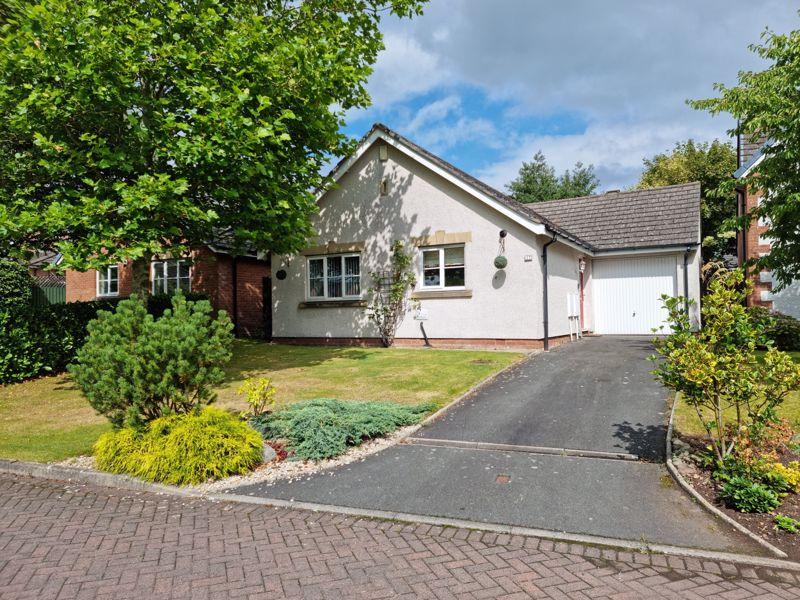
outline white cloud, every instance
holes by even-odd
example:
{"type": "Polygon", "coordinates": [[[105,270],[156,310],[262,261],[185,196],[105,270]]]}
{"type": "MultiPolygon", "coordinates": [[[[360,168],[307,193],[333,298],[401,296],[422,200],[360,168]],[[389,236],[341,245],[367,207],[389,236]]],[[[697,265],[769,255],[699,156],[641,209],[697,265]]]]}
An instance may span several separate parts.
{"type": "Polygon", "coordinates": [[[374,108],[381,110],[420,94],[425,93],[442,85],[449,79],[446,70],[441,63],[441,57],[434,52],[424,49],[419,42],[410,33],[398,31],[389,31],[384,35],[385,50],[381,52],[367,87],[372,97],[374,108]]]}
{"type": "Polygon", "coordinates": [[[603,188],[624,187],[636,182],[644,157],[669,149],[679,140],[724,138],[732,122],[688,109],[684,100],[712,96],[714,82],[734,83],[738,70],[760,68],[759,59],[747,49],[767,25],[779,32],[798,27],[797,6],[785,0],[681,0],[638,2],[623,0],[553,2],[549,0],[437,0],[426,5],[424,16],[412,20],[385,21],[387,50],[381,54],[369,84],[376,105],[360,119],[378,113],[401,131],[437,153],[458,147],[458,155],[469,150],[471,163],[486,165],[479,174],[498,187],[514,177],[522,160],[529,160],[539,148],[560,171],[579,161],[595,164],[603,188]],[[548,115],[569,115],[588,126],[583,134],[536,135],[536,123],[548,115]],[[488,103],[467,103],[462,90],[482,93],[488,103]],[[420,96],[429,101],[419,109],[420,96]]]}
{"type": "Polygon", "coordinates": [[[718,137],[718,129],[697,123],[674,123],[645,122],[634,124],[591,124],[584,133],[559,136],[529,136],[507,152],[506,156],[477,173],[478,177],[501,190],[516,176],[523,161],[530,161],[538,150],[542,150],[548,161],[559,173],[571,168],[577,161],[594,166],[602,187],[598,191],[613,189],[623,189],[636,183],[642,167],[642,159],[671,148],[677,140],[683,140],[691,137],[699,141],[706,141],[718,137]]]}

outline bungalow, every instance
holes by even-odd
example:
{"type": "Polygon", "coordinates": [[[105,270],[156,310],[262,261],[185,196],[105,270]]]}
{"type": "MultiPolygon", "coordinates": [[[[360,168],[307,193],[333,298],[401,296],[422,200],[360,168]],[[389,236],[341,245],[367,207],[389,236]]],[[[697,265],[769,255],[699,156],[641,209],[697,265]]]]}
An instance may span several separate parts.
{"type": "Polygon", "coordinates": [[[695,300],[689,310],[693,323],[699,324],[700,216],[700,183],[621,192],[523,205],[462,171],[381,124],[375,124],[351,155],[340,162],[331,173],[337,185],[319,196],[319,213],[313,218],[317,237],[299,256],[272,256],[272,331],[275,340],[290,343],[375,344],[379,339],[366,311],[371,274],[388,268],[391,243],[399,239],[412,249],[417,283],[411,294],[419,306],[400,323],[396,339],[397,345],[422,345],[426,340],[438,347],[512,347],[539,348],[566,339],[575,328],[600,334],[649,334],[665,321],[661,295],[681,295],[695,300]],[[498,269],[495,257],[505,256],[498,269]]]}
{"type": "MultiPolygon", "coordinates": [[[[665,321],[661,295],[691,297],[690,315],[695,324],[699,323],[700,217],[700,187],[698,183],[622,192],[524,205],[462,171],[381,124],[375,124],[351,155],[342,160],[330,174],[337,185],[318,196],[319,210],[312,220],[317,236],[298,256],[231,257],[220,244],[197,249],[186,259],[154,259],[150,272],[153,292],[168,292],[176,288],[206,292],[215,306],[233,313],[239,332],[297,344],[379,344],[379,336],[367,313],[372,274],[388,269],[393,241],[403,241],[413,254],[417,283],[411,293],[416,305],[399,326],[395,344],[446,347],[546,348],[580,330],[604,334],[650,334],[665,321]]],[[[100,271],[67,272],[67,301],[129,294],[131,273],[127,265],[114,265],[100,271]]]]}

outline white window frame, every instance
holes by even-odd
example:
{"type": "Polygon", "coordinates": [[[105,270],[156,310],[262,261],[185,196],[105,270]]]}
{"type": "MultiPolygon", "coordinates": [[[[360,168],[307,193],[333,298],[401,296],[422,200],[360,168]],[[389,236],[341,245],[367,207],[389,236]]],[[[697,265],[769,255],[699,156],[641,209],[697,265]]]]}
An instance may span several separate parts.
{"type": "Polygon", "coordinates": [[[110,265],[96,270],[96,297],[114,297],[119,296],[119,265],[110,265]],[[104,293],[101,290],[101,279],[103,279],[103,274],[107,280],[106,290],[110,290],[112,280],[116,280],[116,291],[114,292],[108,291],[104,293]],[[111,277],[111,273],[112,269],[114,273],[114,278],[111,277]]]}
{"type": "Polygon", "coordinates": [[[425,290],[462,290],[466,289],[467,276],[466,261],[466,244],[450,244],[448,245],[420,247],[419,266],[419,275],[420,289],[425,290]],[[449,248],[462,248],[464,253],[464,261],[463,265],[464,271],[464,285],[458,286],[445,286],[445,250],[449,248]],[[425,285],[425,278],[424,253],[437,250],[439,253],[439,285],[425,285]]]}
{"type": "Polygon", "coordinates": [[[150,290],[153,295],[169,294],[166,288],[168,279],[164,270],[167,263],[173,262],[177,262],[178,283],[180,280],[180,266],[183,264],[189,264],[189,288],[185,292],[192,292],[193,271],[193,267],[189,259],[164,259],[164,260],[151,261],[150,272],[150,290]],[[155,290],[156,279],[155,275],[157,266],[162,269],[163,281],[163,289],[159,290],[155,290]]]}
{"type": "Polygon", "coordinates": [[[342,254],[332,254],[308,256],[306,263],[306,299],[309,301],[327,301],[358,300],[362,299],[363,295],[362,260],[360,253],[346,253],[342,254]],[[345,283],[345,258],[357,257],[359,261],[359,295],[345,295],[346,286],[345,283]],[[328,297],[328,260],[338,258],[341,262],[341,270],[342,296],[332,297],[328,297]],[[310,264],[312,260],[323,260],[323,280],[324,296],[311,296],[311,273],[310,264]]]}

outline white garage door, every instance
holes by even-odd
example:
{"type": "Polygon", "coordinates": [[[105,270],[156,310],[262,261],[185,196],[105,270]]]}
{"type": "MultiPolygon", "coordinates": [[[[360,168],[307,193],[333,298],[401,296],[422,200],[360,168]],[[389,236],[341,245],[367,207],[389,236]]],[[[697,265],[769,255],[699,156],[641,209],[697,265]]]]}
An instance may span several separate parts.
{"type": "Polygon", "coordinates": [[[676,276],[677,260],[674,256],[667,256],[594,260],[593,265],[592,280],[595,323],[595,332],[601,334],[650,334],[653,328],[663,325],[667,315],[660,298],[662,294],[676,295],[676,276]]]}

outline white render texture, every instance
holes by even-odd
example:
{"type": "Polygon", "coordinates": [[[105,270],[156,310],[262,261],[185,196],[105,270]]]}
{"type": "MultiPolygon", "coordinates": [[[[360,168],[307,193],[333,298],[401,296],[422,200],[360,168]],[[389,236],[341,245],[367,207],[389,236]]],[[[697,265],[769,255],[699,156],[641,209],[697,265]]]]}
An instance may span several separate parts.
{"type": "MultiPolygon", "coordinates": [[[[368,273],[389,267],[391,243],[397,239],[408,243],[415,255],[416,269],[420,280],[421,253],[411,242],[412,238],[432,235],[440,231],[450,234],[469,233],[472,240],[465,243],[466,289],[472,292],[472,298],[434,298],[420,301],[428,317],[424,324],[428,336],[433,338],[538,339],[543,337],[542,310],[542,246],[549,238],[537,236],[394,148],[389,148],[389,159],[383,163],[374,144],[320,201],[320,210],[313,223],[320,236],[310,244],[364,242],[361,267],[362,287],[366,291],[372,281],[368,273]],[[509,265],[503,270],[495,269],[493,261],[498,252],[500,230],[506,230],[505,250],[509,265]],[[386,177],[388,182],[385,196],[380,194],[380,181],[386,177]]],[[[376,333],[363,307],[299,308],[306,297],[306,257],[273,257],[273,272],[283,268],[288,272],[284,281],[274,280],[274,336],[279,337],[375,337],[376,333]]],[[[566,294],[577,291],[579,252],[558,243],[550,246],[550,298],[551,314],[550,335],[567,335],[566,294]]],[[[420,324],[410,312],[399,328],[398,337],[421,338],[420,324]]]]}

